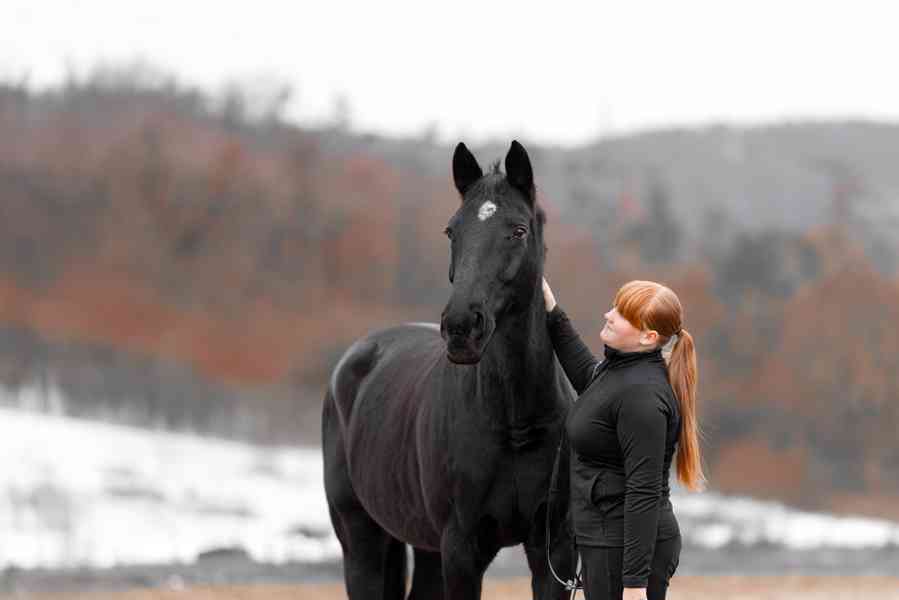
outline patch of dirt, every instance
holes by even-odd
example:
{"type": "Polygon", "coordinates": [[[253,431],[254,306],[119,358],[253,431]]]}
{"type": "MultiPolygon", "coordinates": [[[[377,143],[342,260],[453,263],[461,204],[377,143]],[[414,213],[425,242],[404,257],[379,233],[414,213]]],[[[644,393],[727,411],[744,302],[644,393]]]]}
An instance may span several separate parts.
{"type": "MultiPolygon", "coordinates": [[[[876,598],[880,600],[899,600],[899,577],[841,577],[787,576],[754,577],[750,576],[680,576],[674,575],[668,595],[670,600],[846,600],[860,598],[876,598]]],[[[343,584],[323,584],[232,586],[208,586],[180,589],[137,589],[120,592],[62,593],[15,595],[0,595],[0,599],[59,600],[346,600],[343,584]]],[[[530,596],[529,580],[525,578],[495,579],[485,581],[482,597],[494,600],[519,600],[530,596]]]]}

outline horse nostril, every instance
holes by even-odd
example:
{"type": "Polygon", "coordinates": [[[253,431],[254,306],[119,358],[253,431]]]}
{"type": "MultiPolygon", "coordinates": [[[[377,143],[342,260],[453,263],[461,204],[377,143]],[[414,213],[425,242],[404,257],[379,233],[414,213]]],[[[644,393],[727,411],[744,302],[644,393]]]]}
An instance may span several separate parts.
{"type": "Polygon", "coordinates": [[[474,325],[477,330],[483,331],[484,321],[483,313],[480,311],[475,311],[475,321],[474,325]]]}

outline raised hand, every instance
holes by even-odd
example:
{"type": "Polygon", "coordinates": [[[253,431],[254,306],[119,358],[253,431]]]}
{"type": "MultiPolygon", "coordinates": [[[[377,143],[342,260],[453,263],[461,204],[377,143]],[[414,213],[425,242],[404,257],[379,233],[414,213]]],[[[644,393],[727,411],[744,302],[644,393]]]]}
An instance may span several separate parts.
{"type": "Polygon", "coordinates": [[[551,312],[557,303],[552,291],[548,283],[544,277],[542,281],[542,287],[544,298],[545,306],[547,312],[551,312]]]}

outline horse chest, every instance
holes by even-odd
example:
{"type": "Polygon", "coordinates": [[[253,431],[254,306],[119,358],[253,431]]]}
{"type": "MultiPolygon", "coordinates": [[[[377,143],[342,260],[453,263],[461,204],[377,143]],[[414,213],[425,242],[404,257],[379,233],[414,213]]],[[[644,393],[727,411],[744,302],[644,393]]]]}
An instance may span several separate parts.
{"type": "Polygon", "coordinates": [[[540,452],[518,453],[505,448],[487,460],[483,459],[469,465],[469,469],[458,471],[453,486],[454,494],[453,501],[470,520],[469,525],[474,526],[478,521],[488,520],[496,525],[505,545],[520,542],[520,537],[530,528],[530,520],[546,493],[548,483],[542,475],[546,461],[540,452]]]}
{"type": "Polygon", "coordinates": [[[495,519],[509,521],[508,525],[517,521],[520,514],[521,492],[517,470],[511,460],[508,464],[502,465],[492,485],[485,495],[484,512],[495,519]]]}

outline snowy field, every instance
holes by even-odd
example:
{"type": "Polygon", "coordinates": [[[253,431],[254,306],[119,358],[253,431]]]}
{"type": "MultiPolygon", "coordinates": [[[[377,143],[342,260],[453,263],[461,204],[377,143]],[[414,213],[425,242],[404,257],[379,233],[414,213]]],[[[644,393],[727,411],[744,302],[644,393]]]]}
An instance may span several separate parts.
{"type": "MultiPolygon", "coordinates": [[[[266,448],[178,434],[158,432],[0,408],[0,569],[12,566],[23,569],[102,568],[127,565],[193,562],[201,552],[225,548],[242,548],[256,561],[270,563],[332,561],[340,557],[339,546],[330,527],[322,486],[321,454],[318,448],[266,448]]],[[[709,493],[674,495],[673,500],[687,547],[718,549],[772,548],[777,550],[844,549],[889,550],[894,556],[899,545],[899,524],[869,518],[843,517],[799,511],[779,504],[709,493]]]]}
{"type": "Polygon", "coordinates": [[[268,449],[210,439],[0,409],[0,568],[12,565],[23,568],[107,567],[130,564],[192,562],[201,552],[228,547],[241,547],[258,561],[273,562],[330,560],[340,553],[328,519],[322,483],[321,453],[316,448],[268,449]]]}

